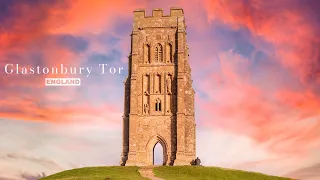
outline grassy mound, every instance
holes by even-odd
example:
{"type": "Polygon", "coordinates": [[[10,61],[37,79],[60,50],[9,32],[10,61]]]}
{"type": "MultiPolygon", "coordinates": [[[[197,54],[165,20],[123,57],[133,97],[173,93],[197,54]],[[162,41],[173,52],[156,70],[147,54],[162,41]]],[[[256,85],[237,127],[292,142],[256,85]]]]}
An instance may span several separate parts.
{"type": "Polygon", "coordinates": [[[155,176],[160,177],[167,180],[192,180],[190,179],[197,180],[289,180],[288,178],[284,178],[280,177],[270,176],[258,173],[244,171],[227,169],[214,167],[192,166],[175,166],[171,167],[165,166],[161,166],[159,167],[155,167],[153,170],[155,174],[155,176]]]}
{"type": "MultiPolygon", "coordinates": [[[[167,180],[288,180],[288,178],[284,178],[266,175],[258,173],[235,170],[212,167],[190,166],[160,166],[153,169],[155,176],[160,177],[167,180]]],[[[70,170],[65,171],[40,179],[43,180],[146,180],[146,178],[141,177],[138,171],[139,167],[108,166],[106,167],[89,167],[70,170]]]]}
{"type": "Polygon", "coordinates": [[[146,178],[141,177],[139,172],[138,171],[138,167],[133,167],[113,166],[110,166],[106,167],[88,167],[70,170],[65,171],[45,177],[46,178],[41,178],[41,180],[146,180],[146,178]]]}

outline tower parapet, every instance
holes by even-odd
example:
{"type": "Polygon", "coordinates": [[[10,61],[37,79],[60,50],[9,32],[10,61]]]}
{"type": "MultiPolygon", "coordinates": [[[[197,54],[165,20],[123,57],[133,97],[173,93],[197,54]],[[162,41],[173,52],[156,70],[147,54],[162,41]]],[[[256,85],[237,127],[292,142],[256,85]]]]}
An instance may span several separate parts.
{"type": "MultiPolygon", "coordinates": [[[[151,17],[146,15],[146,10],[144,9],[138,9],[133,12],[133,30],[141,30],[145,28],[173,28],[177,28],[178,24],[178,22],[183,22],[183,26],[185,29],[184,14],[183,9],[175,7],[176,8],[170,8],[170,15],[166,15],[164,14],[162,9],[154,9],[153,8],[151,17]]],[[[180,27],[178,28],[181,28],[181,24],[180,27]]]]}
{"type": "Polygon", "coordinates": [[[135,30],[140,28],[141,29],[147,27],[167,27],[176,28],[178,19],[184,21],[184,12],[182,8],[178,8],[176,7],[174,8],[170,8],[170,14],[166,16],[163,12],[163,9],[158,8],[152,10],[152,14],[151,16],[147,16],[146,14],[146,10],[144,9],[138,9],[134,11],[133,25],[133,29],[135,30]]]}
{"type": "Polygon", "coordinates": [[[163,13],[163,9],[161,8],[154,8],[152,11],[152,15],[150,16],[146,16],[146,9],[138,9],[134,10],[134,19],[148,18],[157,17],[179,17],[184,16],[184,12],[182,8],[176,7],[171,7],[170,10],[170,14],[168,15],[164,15],[163,13]]]}

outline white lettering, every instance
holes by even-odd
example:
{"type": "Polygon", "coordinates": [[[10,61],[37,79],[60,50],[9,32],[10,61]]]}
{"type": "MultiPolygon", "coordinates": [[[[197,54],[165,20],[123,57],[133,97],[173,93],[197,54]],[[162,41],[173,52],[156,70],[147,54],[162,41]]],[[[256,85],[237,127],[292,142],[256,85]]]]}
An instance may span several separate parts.
{"type": "Polygon", "coordinates": [[[80,86],[81,84],[80,78],[45,78],[45,85],[48,86],[80,86]]]}
{"type": "Polygon", "coordinates": [[[115,74],[116,70],[114,67],[111,67],[109,70],[109,71],[111,74],[115,74]]]}
{"type": "Polygon", "coordinates": [[[123,70],[123,67],[119,67],[119,74],[121,74],[121,70],[123,70]]]}
{"type": "Polygon", "coordinates": [[[90,67],[88,67],[86,68],[88,73],[87,77],[89,77],[89,75],[90,75],[92,71],[92,67],[88,68],[90,67]]]}
{"type": "Polygon", "coordinates": [[[44,69],[43,67],[43,72],[44,74],[48,74],[49,72],[49,70],[46,66],[44,69]]]}
{"type": "Polygon", "coordinates": [[[5,66],[5,70],[6,74],[12,74],[13,71],[12,66],[13,68],[13,64],[8,64],[5,66]],[[8,66],[11,66],[9,73],[8,71],[8,66]]]}
{"type": "Polygon", "coordinates": [[[105,74],[105,66],[107,66],[107,64],[99,64],[99,67],[102,66],[102,73],[100,74],[105,74]]]}
{"type": "MultiPolygon", "coordinates": [[[[93,67],[67,67],[62,64],[61,63],[59,68],[59,66],[55,67],[42,67],[38,66],[30,67],[29,65],[23,66],[19,64],[6,64],[4,68],[5,73],[8,74],[20,74],[24,75],[45,74],[53,74],[70,75],[85,74],[86,77],[89,77],[93,71],[93,67]]],[[[111,75],[118,74],[122,74],[123,70],[123,67],[117,67],[113,66],[109,68],[107,64],[98,64],[101,69],[101,74],[113,74],[111,75]]]]}

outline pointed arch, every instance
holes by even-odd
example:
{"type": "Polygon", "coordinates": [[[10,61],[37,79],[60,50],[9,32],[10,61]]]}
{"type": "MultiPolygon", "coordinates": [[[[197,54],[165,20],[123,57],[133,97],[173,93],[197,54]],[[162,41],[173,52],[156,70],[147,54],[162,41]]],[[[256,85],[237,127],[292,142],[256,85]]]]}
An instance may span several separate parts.
{"type": "Polygon", "coordinates": [[[146,146],[148,151],[148,156],[149,164],[152,165],[153,165],[154,159],[154,153],[153,155],[154,148],[157,143],[160,143],[163,149],[163,165],[166,165],[168,160],[168,146],[165,140],[162,136],[158,135],[155,135],[149,140],[146,146]]]}
{"type": "Polygon", "coordinates": [[[159,142],[157,143],[156,143],[153,149],[153,165],[163,165],[163,147],[159,142]]]}

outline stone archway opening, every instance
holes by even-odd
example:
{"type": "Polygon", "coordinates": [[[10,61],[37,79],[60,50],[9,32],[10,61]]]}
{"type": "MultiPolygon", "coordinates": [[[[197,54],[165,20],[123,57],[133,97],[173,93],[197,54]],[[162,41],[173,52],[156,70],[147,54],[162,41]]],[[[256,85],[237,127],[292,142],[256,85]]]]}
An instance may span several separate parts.
{"type": "Polygon", "coordinates": [[[147,146],[146,147],[148,152],[147,159],[148,159],[146,164],[151,165],[166,165],[168,160],[168,153],[170,154],[168,151],[168,146],[166,142],[165,143],[165,139],[158,135],[157,136],[153,136],[148,142],[147,146]]]}
{"type": "Polygon", "coordinates": [[[160,142],[157,142],[154,147],[153,150],[153,165],[164,165],[165,163],[164,153],[164,149],[160,142]]]}

